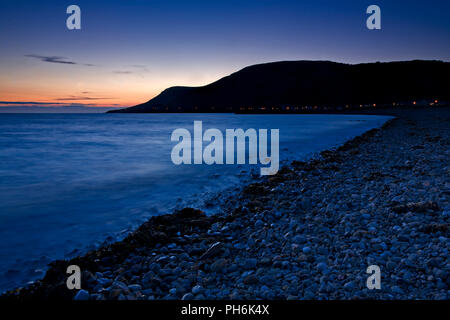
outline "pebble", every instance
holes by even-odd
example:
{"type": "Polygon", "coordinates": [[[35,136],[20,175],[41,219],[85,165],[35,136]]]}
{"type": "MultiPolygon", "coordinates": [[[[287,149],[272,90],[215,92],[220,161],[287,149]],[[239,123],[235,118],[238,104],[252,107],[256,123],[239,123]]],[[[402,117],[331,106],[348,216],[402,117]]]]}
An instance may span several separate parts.
{"type": "Polygon", "coordinates": [[[85,290],[81,289],[82,290],[79,290],[76,294],[74,298],[74,300],[78,300],[80,301],[85,300],[89,300],[90,296],[89,292],[85,290]]]}
{"type": "Polygon", "coordinates": [[[198,285],[194,286],[192,289],[192,293],[195,295],[200,294],[204,290],[202,286],[198,285]]]}
{"type": "Polygon", "coordinates": [[[302,252],[306,254],[312,253],[310,252],[312,251],[310,247],[303,247],[302,252]]]}

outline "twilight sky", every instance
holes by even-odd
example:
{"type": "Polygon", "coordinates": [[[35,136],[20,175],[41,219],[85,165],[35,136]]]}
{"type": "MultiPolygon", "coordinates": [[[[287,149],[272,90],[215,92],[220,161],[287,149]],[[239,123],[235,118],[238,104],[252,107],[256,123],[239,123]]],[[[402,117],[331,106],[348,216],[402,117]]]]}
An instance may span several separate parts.
{"type": "Polygon", "coordinates": [[[147,101],[167,87],[178,85],[196,86],[206,84],[251,64],[282,60],[330,60],[350,63],[420,59],[436,59],[450,61],[450,1],[354,1],[310,0],[306,1],[262,0],[210,0],[206,1],[102,0],[0,0],[0,106],[130,106],[147,101]],[[382,30],[367,30],[365,9],[372,4],[381,6],[382,30]],[[72,4],[80,5],[82,29],[71,31],[66,28],[66,8],[72,4]]]}

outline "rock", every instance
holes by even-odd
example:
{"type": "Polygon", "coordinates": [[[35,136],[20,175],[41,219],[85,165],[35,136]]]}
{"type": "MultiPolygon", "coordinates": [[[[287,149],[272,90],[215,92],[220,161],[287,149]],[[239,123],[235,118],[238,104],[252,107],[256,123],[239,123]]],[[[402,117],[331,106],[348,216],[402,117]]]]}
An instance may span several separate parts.
{"type": "Polygon", "coordinates": [[[404,292],[399,286],[393,286],[391,289],[392,292],[396,293],[401,295],[405,293],[404,292]]]}
{"type": "Polygon", "coordinates": [[[149,270],[155,273],[156,274],[160,272],[161,268],[159,264],[157,263],[153,263],[149,266],[149,270]]]}
{"type": "Polygon", "coordinates": [[[250,258],[245,261],[245,268],[249,269],[253,269],[256,268],[257,263],[257,259],[255,258],[250,258]]]}
{"type": "Polygon", "coordinates": [[[292,241],[297,244],[303,244],[307,242],[307,240],[305,236],[299,235],[297,235],[293,237],[292,241]]]}
{"type": "Polygon", "coordinates": [[[303,247],[302,251],[304,254],[308,254],[312,252],[310,251],[312,251],[310,247],[306,246],[307,247],[303,247]]]}
{"type": "Polygon", "coordinates": [[[129,285],[128,288],[128,289],[132,291],[132,292],[141,291],[142,289],[141,285],[137,284],[131,284],[133,285],[129,285]]]}
{"type": "Polygon", "coordinates": [[[161,280],[159,278],[155,277],[153,272],[149,271],[151,272],[146,273],[142,278],[142,287],[146,289],[151,288],[157,287],[161,284],[161,280]]]}
{"type": "Polygon", "coordinates": [[[411,202],[405,205],[402,205],[396,206],[392,208],[394,212],[401,213],[405,213],[409,211],[414,212],[419,212],[423,213],[427,211],[428,210],[434,211],[438,211],[439,210],[439,206],[435,202],[429,201],[427,202],[411,202]]]}
{"type": "Polygon", "coordinates": [[[94,275],[90,272],[86,270],[82,272],[82,283],[85,283],[92,284],[96,282],[96,276],[94,275]]]}
{"type": "Polygon", "coordinates": [[[243,283],[248,285],[255,284],[259,282],[257,277],[255,275],[251,274],[249,275],[248,275],[243,279],[243,283]]]}
{"type": "Polygon", "coordinates": [[[269,290],[269,289],[266,285],[262,285],[264,286],[261,286],[260,290],[264,292],[270,291],[269,290]]]}
{"type": "Polygon", "coordinates": [[[328,269],[328,267],[326,263],[322,262],[321,262],[319,263],[318,263],[316,267],[323,273],[327,273],[328,269]]]}
{"type": "Polygon", "coordinates": [[[122,296],[122,290],[120,289],[112,289],[109,291],[108,298],[108,299],[113,300],[117,299],[121,294],[122,296]]]}
{"type": "Polygon", "coordinates": [[[142,294],[147,295],[145,296],[149,296],[153,294],[154,293],[152,289],[144,289],[143,291],[142,289],[142,294]]]}
{"type": "Polygon", "coordinates": [[[114,281],[112,285],[111,286],[112,289],[119,289],[123,291],[128,293],[129,289],[127,285],[124,283],[120,281],[114,281]]]}
{"type": "Polygon", "coordinates": [[[192,300],[194,299],[194,295],[191,293],[187,293],[183,295],[182,300],[192,300]]]}
{"type": "Polygon", "coordinates": [[[234,248],[240,250],[242,250],[246,248],[246,245],[242,243],[237,243],[233,245],[234,248]]]}
{"type": "Polygon", "coordinates": [[[212,272],[220,273],[225,271],[228,261],[227,260],[222,258],[216,261],[212,264],[210,268],[212,272]]]}
{"type": "Polygon", "coordinates": [[[255,223],[255,227],[257,228],[261,228],[264,227],[264,222],[261,220],[257,220],[255,223]]]}
{"type": "Polygon", "coordinates": [[[107,287],[112,284],[112,280],[111,279],[103,278],[97,278],[97,284],[98,282],[101,286],[106,287],[107,287]]]}
{"type": "Polygon", "coordinates": [[[165,255],[163,255],[159,257],[155,260],[159,263],[163,263],[163,264],[167,262],[168,262],[169,258],[170,260],[169,256],[165,255]]]}
{"type": "Polygon", "coordinates": [[[315,298],[315,296],[314,292],[308,289],[306,291],[305,289],[304,295],[304,299],[309,300],[311,300],[315,298]]]}
{"type": "Polygon", "coordinates": [[[204,290],[202,286],[198,285],[194,286],[192,289],[192,293],[195,295],[197,295],[203,292],[204,290]]]}
{"type": "Polygon", "coordinates": [[[345,288],[343,289],[349,290],[353,290],[355,288],[355,284],[354,281],[350,281],[346,283],[345,283],[343,287],[345,288]]]}
{"type": "Polygon", "coordinates": [[[81,301],[89,300],[90,296],[89,292],[85,290],[82,289],[78,291],[74,298],[74,300],[81,301]]]}

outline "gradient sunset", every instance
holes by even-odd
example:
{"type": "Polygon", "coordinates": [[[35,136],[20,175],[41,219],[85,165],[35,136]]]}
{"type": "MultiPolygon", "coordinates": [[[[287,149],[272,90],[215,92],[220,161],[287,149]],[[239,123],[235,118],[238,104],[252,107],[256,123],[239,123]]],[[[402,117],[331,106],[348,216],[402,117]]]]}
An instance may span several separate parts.
{"type": "Polygon", "coordinates": [[[423,1],[377,1],[382,9],[383,28],[379,31],[369,31],[365,26],[367,0],[356,4],[352,1],[155,1],[46,1],[2,1],[0,13],[0,107],[41,106],[127,107],[145,102],[172,85],[198,86],[207,84],[251,64],[284,60],[328,60],[351,63],[416,59],[450,59],[450,22],[446,18],[450,5],[447,1],[436,1],[431,5],[423,5],[423,1]],[[76,4],[81,8],[82,30],[67,30],[66,25],[66,8],[71,4],[76,4]]]}

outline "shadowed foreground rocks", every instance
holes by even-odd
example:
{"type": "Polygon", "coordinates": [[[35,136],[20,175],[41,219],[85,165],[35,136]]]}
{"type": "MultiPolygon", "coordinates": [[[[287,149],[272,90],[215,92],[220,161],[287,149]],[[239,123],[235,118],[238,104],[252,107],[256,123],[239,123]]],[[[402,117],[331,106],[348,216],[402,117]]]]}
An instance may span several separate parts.
{"type": "Polygon", "coordinates": [[[259,179],[243,188],[239,195],[226,195],[222,211],[215,216],[207,216],[199,210],[187,208],[173,214],[152,218],[123,240],[69,261],[56,261],[51,264],[44,278],[25,288],[14,290],[4,295],[3,299],[23,300],[30,299],[89,299],[93,300],[162,299],[448,299],[450,281],[448,251],[450,203],[450,109],[443,108],[401,113],[381,129],[372,130],[348,142],[336,150],[326,150],[316,159],[307,162],[293,161],[291,165],[282,168],[277,175],[259,179]],[[66,289],[66,267],[72,264],[79,265],[83,273],[81,291],[66,289]],[[381,290],[369,290],[366,286],[366,268],[373,263],[381,267],[381,290]]]}

